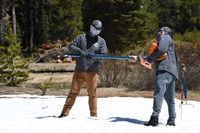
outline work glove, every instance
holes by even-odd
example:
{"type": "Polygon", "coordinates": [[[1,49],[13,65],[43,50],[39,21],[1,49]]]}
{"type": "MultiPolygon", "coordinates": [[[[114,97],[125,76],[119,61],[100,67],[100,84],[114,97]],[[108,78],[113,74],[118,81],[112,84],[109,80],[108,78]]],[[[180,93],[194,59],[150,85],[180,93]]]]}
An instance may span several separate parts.
{"type": "Polygon", "coordinates": [[[93,57],[89,56],[89,54],[86,54],[83,50],[79,49],[78,50],[81,56],[87,59],[91,58],[93,57]]]}

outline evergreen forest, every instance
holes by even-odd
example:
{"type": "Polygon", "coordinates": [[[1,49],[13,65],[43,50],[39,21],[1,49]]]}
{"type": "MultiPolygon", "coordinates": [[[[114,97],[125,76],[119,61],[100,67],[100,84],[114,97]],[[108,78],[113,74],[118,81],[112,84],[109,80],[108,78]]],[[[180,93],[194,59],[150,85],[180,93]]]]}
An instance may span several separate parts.
{"type": "Polygon", "coordinates": [[[199,78],[200,62],[198,58],[200,54],[200,0],[122,0],[0,0],[0,47],[8,46],[10,42],[6,39],[12,28],[12,45],[16,44],[25,57],[30,57],[41,48],[44,43],[51,43],[64,40],[68,42],[72,41],[76,36],[89,30],[89,27],[93,20],[97,19],[102,22],[104,29],[100,34],[106,41],[108,47],[109,53],[115,55],[119,54],[120,55],[127,54],[127,52],[132,51],[138,54],[144,53],[145,49],[148,45],[155,37],[156,32],[163,26],[169,26],[172,30],[172,35],[176,45],[180,63],[183,62],[188,65],[190,65],[189,69],[190,71],[187,76],[191,81],[189,85],[191,89],[200,90],[199,78]],[[193,83],[194,80],[198,82],[193,83]]]}
{"type": "Polygon", "coordinates": [[[11,26],[15,34],[19,35],[21,39],[21,44],[22,48],[27,50],[28,54],[31,54],[44,43],[49,41],[53,42],[54,41],[67,39],[70,41],[75,38],[79,34],[88,31],[89,26],[93,20],[98,19],[102,21],[105,30],[100,35],[105,38],[110,52],[115,53],[116,51],[125,52],[128,50],[134,50],[136,46],[144,46],[149,38],[154,38],[156,31],[163,26],[167,26],[171,28],[174,34],[178,33],[182,35],[187,32],[190,32],[194,30],[200,30],[200,0],[167,0],[163,1],[159,0],[1,0],[0,5],[0,43],[2,46],[5,42],[4,33],[8,31],[8,25],[11,26]]]}

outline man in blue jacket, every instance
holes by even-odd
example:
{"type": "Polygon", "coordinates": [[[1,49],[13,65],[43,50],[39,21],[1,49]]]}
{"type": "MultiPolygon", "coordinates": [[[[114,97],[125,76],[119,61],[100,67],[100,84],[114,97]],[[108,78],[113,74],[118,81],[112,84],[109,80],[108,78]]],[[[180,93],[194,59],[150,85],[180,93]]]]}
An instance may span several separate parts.
{"type": "Polygon", "coordinates": [[[155,76],[154,85],[154,97],[153,108],[153,112],[149,121],[144,125],[149,126],[157,126],[159,122],[158,121],[159,115],[161,111],[163,100],[164,98],[167,103],[168,107],[168,109],[169,117],[167,121],[167,125],[174,126],[175,126],[176,111],[175,110],[175,102],[174,98],[175,94],[175,82],[178,78],[179,76],[178,71],[178,63],[175,48],[172,37],[171,36],[171,29],[168,27],[162,27],[157,34],[156,40],[158,45],[157,46],[156,50],[145,60],[143,60],[153,64],[154,63],[155,76]],[[162,60],[158,60],[158,58],[165,54],[166,52],[166,57],[162,60]]]}
{"type": "Polygon", "coordinates": [[[88,33],[82,34],[76,37],[70,44],[68,48],[71,55],[72,54],[80,54],[81,56],[76,59],[76,64],[75,71],[73,75],[70,92],[69,93],[67,98],[60,116],[58,117],[61,118],[69,115],[69,113],[75,102],[77,95],[78,95],[83,84],[86,83],[87,90],[89,98],[88,105],[89,103],[90,116],[95,117],[97,117],[97,93],[96,95],[97,87],[98,75],[100,67],[100,63],[104,60],[89,57],[88,54],[106,54],[107,50],[106,42],[103,38],[99,36],[99,34],[103,29],[101,21],[97,20],[94,20],[90,26],[90,30],[88,33]]]}

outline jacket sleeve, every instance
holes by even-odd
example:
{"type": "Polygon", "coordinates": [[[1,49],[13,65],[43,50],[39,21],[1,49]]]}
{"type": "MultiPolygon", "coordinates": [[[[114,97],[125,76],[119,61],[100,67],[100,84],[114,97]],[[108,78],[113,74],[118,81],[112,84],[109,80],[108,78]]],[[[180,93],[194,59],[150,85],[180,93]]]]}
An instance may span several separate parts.
{"type": "MultiPolygon", "coordinates": [[[[96,53],[95,51],[95,54],[99,54],[106,55],[107,51],[107,47],[106,43],[104,39],[102,39],[102,42],[98,52],[96,53]]],[[[107,59],[97,58],[96,57],[95,61],[102,62],[106,60],[107,59]]]]}
{"type": "Polygon", "coordinates": [[[69,46],[68,47],[69,53],[72,54],[81,54],[79,53],[83,50],[80,49],[81,47],[80,41],[81,37],[80,36],[76,37],[73,41],[71,41],[69,46]]]}
{"type": "Polygon", "coordinates": [[[100,49],[99,52],[100,50],[99,54],[106,54],[107,52],[107,46],[105,40],[103,40],[102,43],[101,47],[100,45],[100,49]]]}
{"type": "Polygon", "coordinates": [[[162,56],[162,55],[168,51],[169,44],[170,44],[172,39],[171,38],[169,35],[161,35],[160,40],[159,39],[158,45],[156,49],[152,54],[147,57],[147,61],[151,63],[152,63],[157,59],[162,56]]]}

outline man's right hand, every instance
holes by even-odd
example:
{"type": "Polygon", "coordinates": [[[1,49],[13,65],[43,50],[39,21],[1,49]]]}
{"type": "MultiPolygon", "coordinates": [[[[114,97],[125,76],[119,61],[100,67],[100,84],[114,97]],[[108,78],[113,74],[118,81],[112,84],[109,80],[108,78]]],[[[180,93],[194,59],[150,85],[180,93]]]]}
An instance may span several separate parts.
{"type": "Polygon", "coordinates": [[[80,50],[79,52],[82,57],[87,58],[87,59],[91,58],[93,58],[84,52],[85,51],[80,50]]]}

